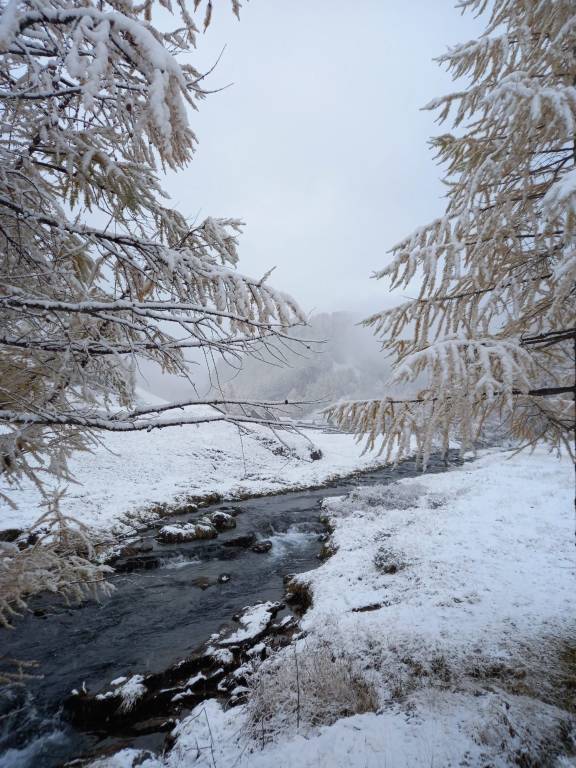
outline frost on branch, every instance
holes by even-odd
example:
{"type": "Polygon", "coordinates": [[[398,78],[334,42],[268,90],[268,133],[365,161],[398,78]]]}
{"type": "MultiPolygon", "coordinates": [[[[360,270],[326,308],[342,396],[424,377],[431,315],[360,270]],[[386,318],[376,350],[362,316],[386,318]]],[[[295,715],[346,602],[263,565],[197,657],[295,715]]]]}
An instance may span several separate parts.
{"type": "MultiPolygon", "coordinates": [[[[194,394],[187,402],[148,410],[134,407],[134,369],[142,359],[158,363],[164,371],[187,377],[194,392],[186,350],[200,350],[208,361],[218,354],[234,362],[265,347],[279,355],[292,342],[290,328],[305,321],[296,303],[270,286],[265,278],[252,279],[236,271],[238,238],[243,224],[236,218],[210,218],[194,223],[170,206],[159,182],[159,172],[184,168],[191,160],[196,141],[188,116],[205,96],[203,75],[189,61],[197,29],[184,1],[161,3],[174,17],[174,32],[161,32],[152,22],[154,2],[43,0],[9,0],[0,5],[0,461],[3,503],[11,503],[10,489],[26,477],[48,494],[47,478],[70,482],[66,463],[72,451],[89,447],[99,430],[127,431],[214,420],[275,422],[274,404],[239,403],[246,416],[232,417],[224,400],[210,401],[202,416],[181,409],[199,402],[194,394]]],[[[18,589],[6,592],[12,605],[41,586],[62,590],[69,581],[100,581],[80,574],[91,555],[80,539],[69,536],[75,526],[51,507],[42,524],[51,533],[34,548],[2,557],[3,574],[19,572],[38,557],[37,579],[18,578],[18,589]]],[[[194,2],[204,26],[211,22],[212,2],[194,2]]],[[[232,10],[238,14],[240,4],[232,0],[232,10]]]]}
{"type": "Polygon", "coordinates": [[[0,626],[10,627],[10,618],[26,608],[26,596],[44,590],[62,595],[68,600],[76,600],[104,593],[108,594],[113,590],[105,579],[112,570],[109,566],[94,564],[94,550],[90,540],[89,531],[79,522],[62,514],[59,508],[59,499],[58,496],[48,504],[46,513],[39,518],[37,525],[38,532],[26,548],[21,548],[16,543],[0,542],[0,626]]]}
{"type": "Polygon", "coordinates": [[[438,437],[445,450],[450,435],[461,437],[463,448],[471,447],[487,418],[496,417],[513,438],[530,445],[540,440],[572,451],[574,424],[574,351],[576,323],[576,13],[571,0],[545,0],[525,4],[516,0],[461,0],[461,8],[489,14],[485,33],[478,39],[452,48],[440,58],[456,78],[468,78],[468,87],[431,102],[427,108],[439,111],[439,123],[451,119],[456,132],[442,134],[431,141],[444,167],[449,199],[445,215],[411,234],[393,248],[390,261],[375,277],[388,279],[392,288],[416,287],[416,298],[366,319],[365,325],[372,328],[395,363],[394,381],[420,381],[426,389],[412,401],[359,402],[335,405],[328,414],[342,425],[368,437],[369,446],[380,436],[385,454],[402,456],[410,451],[410,435],[416,438],[419,452],[426,460],[438,437]]]}

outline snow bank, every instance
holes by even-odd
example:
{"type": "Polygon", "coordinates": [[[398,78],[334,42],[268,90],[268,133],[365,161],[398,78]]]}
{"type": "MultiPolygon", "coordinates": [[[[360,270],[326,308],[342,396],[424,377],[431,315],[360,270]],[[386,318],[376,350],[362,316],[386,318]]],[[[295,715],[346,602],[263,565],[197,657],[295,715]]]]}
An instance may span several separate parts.
{"type": "Polygon", "coordinates": [[[449,472],[405,480],[392,485],[362,489],[345,499],[325,500],[324,508],[335,528],[333,540],[339,554],[307,578],[314,595],[314,609],[305,616],[302,628],[325,634],[326,621],[337,615],[340,633],[347,638],[358,632],[373,634],[377,627],[395,627],[390,641],[433,651],[436,646],[453,656],[455,652],[508,656],[515,640],[524,643],[551,634],[570,636],[576,604],[573,586],[575,567],[573,494],[573,468],[570,462],[557,460],[541,449],[531,454],[490,453],[475,462],[449,472]],[[380,601],[384,606],[381,611],[356,614],[365,605],[380,601]],[[388,560],[400,565],[396,572],[386,573],[388,560]]]}

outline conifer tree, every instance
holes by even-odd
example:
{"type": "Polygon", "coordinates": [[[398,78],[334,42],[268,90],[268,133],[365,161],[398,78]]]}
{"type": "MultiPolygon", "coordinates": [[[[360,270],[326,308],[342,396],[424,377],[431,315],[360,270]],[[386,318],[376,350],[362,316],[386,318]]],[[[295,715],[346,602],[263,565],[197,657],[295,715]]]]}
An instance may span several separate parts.
{"type": "MultiPolygon", "coordinates": [[[[27,478],[45,494],[47,507],[37,526],[42,533],[36,544],[20,551],[15,545],[0,544],[0,618],[30,594],[44,588],[76,595],[105,579],[106,569],[91,563],[92,548],[87,530],[61,513],[51,481],[69,480],[68,459],[72,451],[89,446],[95,435],[104,431],[124,432],[219,420],[274,422],[273,403],[247,403],[246,415],[230,415],[223,399],[206,401],[195,396],[186,350],[200,350],[208,361],[218,354],[236,359],[263,346],[279,348],[290,338],[290,328],[304,320],[300,309],[290,298],[268,286],[267,276],[254,280],[236,271],[238,237],[242,223],[234,218],[210,218],[194,224],[171,206],[160,184],[161,172],[182,169],[190,162],[196,141],[188,115],[206,95],[204,75],[195,69],[189,57],[197,32],[192,12],[199,10],[206,28],[212,17],[212,2],[195,1],[190,12],[184,0],[135,3],[128,0],[8,0],[0,4],[0,477],[4,490],[0,502],[11,504],[11,487],[27,478]],[[190,379],[192,395],[187,401],[139,408],[134,401],[134,368],[143,358],[190,379]],[[175,16],[174,31],[162,31],[152,22],[158,13],[175,16]],[[183,410],[184,405],[211,404],[213,410],[183,410]]],[[[238,15],[239,1],[232,0],[232,10],[238,15]]]]}
{"type": "Polygon", "coordinates": [[[444,217],[420,228],[392,248],[390,263],[374,276],[388,279],[391,288],[410,287],[415,298],[366,319],[393,360],[393,382],[422,381],[418,397],[342,403],[331,408],[328,414],[340,424],[367,437],[367,447],[379,442],[387,457],[408,455],[414,437],[424,463],[438,443],[447,451],[450,437],[458,435],[466,449],[474,444],[488,418],[496,418],[521,445],[532,446],[539,441],[572,451],[575,425],[576,252],[576,8],[572,0],[460,0],[459,8],[488,16],[483,36],[450,49],[438,60],[468,86],[431,102],[426,108],[439,111],[439,122],[451,120],[453,130],[431,141],[444,168],[448,202],[444,217]]]}

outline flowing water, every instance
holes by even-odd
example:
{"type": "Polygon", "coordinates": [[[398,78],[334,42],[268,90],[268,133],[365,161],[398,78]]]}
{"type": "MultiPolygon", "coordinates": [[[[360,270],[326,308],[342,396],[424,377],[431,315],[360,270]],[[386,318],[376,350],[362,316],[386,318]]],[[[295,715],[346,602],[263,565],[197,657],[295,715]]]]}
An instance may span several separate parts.
{"type": "MultiPolygon", "coordinates": [[[[219,535],[218,539],[171,545],[155,542],[153,530],[144,538],[153,548],[149,555],[161,559],[159,568],[114,576],[115,594],[99,603],[91,601],[78,606],[67,606],[52,599],[36,600],[33,612],[26,615],[12,632],[2,631],[0,638],[2,656],[37,661],[40,678],[0,691],[0,768],[54,768],[82,754],[110,746],[157,747],[163,739],[155,735],[126,740],[108,738],[74,729],[62,716],[61,705],[72,689],[84,685],[93,692],[121,674],[157,672],[191,653],[225,625],[231,624],[231,616],[243,607],[264,600],[281,600],[284,592],[283,575],[317,568],[323,528],[319,521],[321,498],[347,493],[353,486],[388,482],[418,473],[413,461],[405,461],[397,469],[386,468],[338,482],[330,487],[231,503],[236,513],[237,528],[219,535]],[[264,554],[224,545],[227,540],[248,533],[273,541],[272,550],[264,554]],[[229,580],[217,582],[221,575],[229,575],[229,580]]],[[[428,471],[442,471],[446,465],[438,460],[428,471]]],[[[223,504],[203,509],[202,514],[227,507],[223,504]]],[[[173,519],[181,523],[194,516],[179,516],[173,519]]]]}

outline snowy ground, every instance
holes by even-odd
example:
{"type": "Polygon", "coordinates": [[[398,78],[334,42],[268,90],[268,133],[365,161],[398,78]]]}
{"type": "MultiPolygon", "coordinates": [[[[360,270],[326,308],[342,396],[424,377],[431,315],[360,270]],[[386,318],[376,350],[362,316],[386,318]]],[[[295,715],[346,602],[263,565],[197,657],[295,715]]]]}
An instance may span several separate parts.
{"type": "Polygon", "coordinates": [[[125,768],[134,764],[147,768],[185,768],[192,765],[225,768],[371,768],[550,766],[576,765],[564,754],[576,754],[572,740],[576,702],[576,616],[573,486],[573,466],[540,450],[531,455],[488,452],[480,460],[443,474],[400,481],[396,485],[360,489],[345,499],[327,499],[324,507],[334,529],[333,544],[338,550],[325,564],[300,580],[310,588],[314,602],[300,623],[306,635],[258,667],[249,704],[226,711],[214,700],[201,705],[175,729],[175,746],[164,759],[128,751],[96,763],[101,768],[125,768]]]}
{"type": "MultiPolygon", "coordinates": [[[[105,433],[93,452],[77,454],[70,465],[79,485],[71,485],[62,504],[63,511],[86,524],[105,529],[115,526],[125,517],[164,503],[176,503],[188,495],[218,493],[227,499],[249,494],[271,493],[322,484],[330,478],[379,465],[376,455],[360,456],[361,450],[350,435],[309,430],[304,437],[284,432],[278,434],[288,447],[273,439],[272,433],[264,428],[250,427],[251,436],[241,435],[235,426],[224,422],[198,426],[173,427],[149,432],[105,433]],[[310,440],[322,451],[323,457],[317,461],[310,460],[310,440]]],[[[20,490],[10,490],[10,495],[17,504],[16,511],[0,504],[0,529],[30,526],[40,515],[40,497],[31,484],[20,490]]]]}

